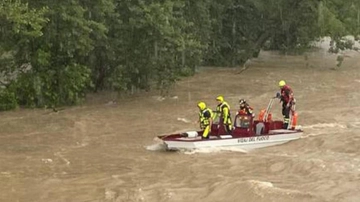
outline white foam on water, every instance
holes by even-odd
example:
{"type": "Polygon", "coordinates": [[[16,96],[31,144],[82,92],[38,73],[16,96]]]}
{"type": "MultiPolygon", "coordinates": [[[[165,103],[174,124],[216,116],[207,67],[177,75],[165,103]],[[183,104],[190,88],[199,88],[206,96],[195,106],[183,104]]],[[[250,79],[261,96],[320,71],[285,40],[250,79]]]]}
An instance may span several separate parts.
{"type": "Polygon", "coordinates": [[[269,153],[266,155],[270,155],[271,154],[273,156],[280,157],[284,157],[295,158],[299,156],[296,154],[292,154],[294,153],[290,154],[282,152],[280,154],[277,150],[275,153],[269,153]]]}
{"type": "Polygon", "coordinates": [[[323,132],[319,132],[317,133],[306,133],[306,135],[303,135],[299,138],[303,139],[301,138],[306,138],[320,135],[327,134],[323,132]]]}
{"type": "Polygon", "coordinates": [[[337,123],[321,123],[317,124],[310,125],[304,126],[302,126],[302,128],[307,129],[316,129],[331,128],[343,128],[341,129],[347,128],[347,126],[343,124],[337,123]]]}
{"type": "Polygon", "coordinates": [[[150,151],[165,151],[166,149],[166,145],[162,143],[157,143],[150,145],[146,146],[146,149],[150,151]]]}
{"type": "Polygon", "coordinates": [[[185,118],[177,118],[178,121],[181,121],[185,123],[190,123],[191,121],[185,118]]]}
{"type": "Polygon", "coordinates": [[[255,192],[256,193],[261,196],[263,197],[267,194],[269,193],[273,193],[287,195],[295,195],[310,196],[312,195],[308,193],[304,193],[298,190],[285,189],[283,188],[275,187],[271,182],[255,180],[248,180],[247,182],[252,186],[255,192]]]}
{"type": "Polygon", "coordinates": [[[116,194],[118,194],[114,191],[107,189],[105,191],[105,199],[108,200],[115,200],[116,198],[116,194]]]}
{"type": "Polygon", "coordinates": [[[241,149],[237,147],[208,147],[204,148],[200,148],[191,150],[184,150],[182,151],[183,153],[188,155],[199,154],[217,153],[227,151],[233,152],[248,153],[248,151],[243,149],[241,149]]]}
{"type": "Polygon", "coordinates": [[[317,132],[311,131],[309,131],[305,133],[305,134],[300,137],[303,138],[304,138],[316,136],[320,135],[327,134],[329,130],[333,131],[335,129],[344,129],[348,128],[348,126],[344,124],[340,123],[319,123],[317,124],[302,126],[302,129],[305,129],[306,132],[306,129],[312,129],[316,131],[317,132]]]}
{"type": "Polygon", "coordinates": [[[347,126],[349,128],[360,128],[360,122],[349,122],[347,126]]]}
{"type": "Polygon", "coordinates": [[[274,185],[270,182],[265,181],[251,180],[246,181],[249,183],[251,187],[257,195],[262,196],[260,197],[265,197],[266,192],[267,193],[270,193],[270,190],[274,190],[274,185]]]}
{"type": "Polygon", "coordinates": [[[275,186],[270,182],[264,181],[252,180],[247,181],[254,186],[258,187],[259,188],[265,189],[266,188],[272,188],[275,186]]]}

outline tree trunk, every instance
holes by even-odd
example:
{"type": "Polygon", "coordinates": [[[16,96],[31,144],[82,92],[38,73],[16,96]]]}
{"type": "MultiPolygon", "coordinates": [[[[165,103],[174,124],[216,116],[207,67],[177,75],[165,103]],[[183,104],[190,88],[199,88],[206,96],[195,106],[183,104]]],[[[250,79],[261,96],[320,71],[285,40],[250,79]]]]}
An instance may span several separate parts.
{"type": "Polygon", "coordinates": [[[240,69],[238,73],[239,74],[248,69],[249,67],[250,66],[245,64],[247,64],[251,61],[249,60],[254,57],[255,53],[259,54],[257,53],[259,52],[261,48],[264,44],[269,38],[271,36],[271,32],[269,31],[267,31],[262,34],[261,34],[257,40],[253,45],[253,46],[248,49],[244,58],[244,60],[242,64],[239,65],[240,69]]]}
{"type": "Polygon", "coordinates": [[[182,50],[183,48],[181,55],[182,53],[182,61],[181,59],[182,63],[182,68],[184,68],[186,63],[185,45],[184,40],[182,44],[182,50]]]}
{"type": "Polygon", "coordinates": [[[158,43],[156,40],[154,43],[154,56],[157,61],[158,58],[158,43]]]}

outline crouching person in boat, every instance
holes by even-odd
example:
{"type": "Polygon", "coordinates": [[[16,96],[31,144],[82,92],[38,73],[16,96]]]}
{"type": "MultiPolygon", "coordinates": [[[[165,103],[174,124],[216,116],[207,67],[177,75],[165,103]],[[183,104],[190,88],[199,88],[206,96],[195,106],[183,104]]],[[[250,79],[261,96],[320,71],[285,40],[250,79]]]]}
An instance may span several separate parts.
{"type": "Polygon", "coordinates": [[[211,109],[207,108],[206,104],[203,102],[199,102],[198,105],[197,105],[200,111],[199,114],[199,118],[200,128],[203,130],[202,139],[209,139],[210,134],[211,130],[212,121],[213,115],[213,113],[211,109]]]}
{"type": "Polygon", "coordinates": [[[241,99],[239,100],[240,110],[239,109],[238,114],[245,115],[251,115],[253,117],[256,115],[253,112],[253,108],[247,103],[245,99],[241,99]]]}

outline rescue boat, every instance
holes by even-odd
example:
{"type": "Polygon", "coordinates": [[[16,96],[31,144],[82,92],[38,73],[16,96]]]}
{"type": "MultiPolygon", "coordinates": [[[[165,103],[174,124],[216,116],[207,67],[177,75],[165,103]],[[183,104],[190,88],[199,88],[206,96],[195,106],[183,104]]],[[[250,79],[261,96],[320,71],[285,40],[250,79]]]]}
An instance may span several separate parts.
{"type": "Polygon", "coordinates": [[[286,129],[283,128],[284,124],[282,120],[273,120],[270,111],[274,97],[270,102],[267,108],[261,111],[257,119],[251,115],[238,113],[235,117],[232,131],[228,134],[226,133],[225,128],[220,119],[214,120],[211,129],[210,135],[208,139],[202,139],[202,135],[203,131],[190,131],[181,133],[158,136],[158,138],[162,140],[168,150],[190,150],[202,148],[221,147],[236,147],[248,151],[254,149],[282,144],[294,140],[299,139],[303,133],[303,130],[296,126],[297,118],[297,112],[292,111],[291,121],[286,129]]]}

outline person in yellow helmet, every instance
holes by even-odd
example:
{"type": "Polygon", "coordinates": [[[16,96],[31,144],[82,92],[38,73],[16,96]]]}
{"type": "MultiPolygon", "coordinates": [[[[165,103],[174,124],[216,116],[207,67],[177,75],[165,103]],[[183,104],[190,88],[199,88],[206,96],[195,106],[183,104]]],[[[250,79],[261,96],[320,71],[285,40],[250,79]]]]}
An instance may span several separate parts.
{"type": "Polygon", "coordinates": [[[220,116],[220,120],[224,125],[225,131],[229,134],[231,133],[232,125],[232,123],[230,111],[230,105],[225,101],[223,96],[219,95],[221,96],[216,97],[216,99],[218,103],[216,110],[217,114],[220,116]]]}
{"type": "Polygon", "coordinates": [[[206,102],[199,102],[197,105],[199,109],[199,118],[200,128],[203,130],[202,139],[209,139],[209,134],[211,131],[212,120],[213,114],[212,110],[208,108],[207,107],[205,103],[206,102]]]}
{"type": "Polygon", "coordinates": [[[289,85],[288,86],[284,80],[280,80],[279,83],[280,93],[278,93],[276,97],[278,97],[282,103],[282,114],[284,118],[284,123],[283,128],[286,129],[287,129],[290,121],[290,111],[294,112],[293,107],[295,105],[295,101],[293,93],[293,91],[289,85]]]}

